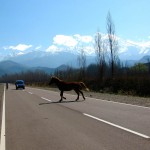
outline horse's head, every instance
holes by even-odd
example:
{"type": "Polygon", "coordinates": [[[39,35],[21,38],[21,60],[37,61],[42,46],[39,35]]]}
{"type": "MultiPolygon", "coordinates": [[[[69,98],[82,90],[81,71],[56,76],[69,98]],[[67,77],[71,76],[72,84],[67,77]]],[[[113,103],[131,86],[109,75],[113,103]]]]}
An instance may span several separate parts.
{"type": "Polygon", "coordinates": [[[49,84],[50,85],[54,83],[54,77],[51,77],[49,84]]]}
{"type": "Polygon", "coordinates": [[[57,82],[59,79],[57,77],[53,76],[52,76],[50,81],[49,84],[50,85],[57,82]]]}

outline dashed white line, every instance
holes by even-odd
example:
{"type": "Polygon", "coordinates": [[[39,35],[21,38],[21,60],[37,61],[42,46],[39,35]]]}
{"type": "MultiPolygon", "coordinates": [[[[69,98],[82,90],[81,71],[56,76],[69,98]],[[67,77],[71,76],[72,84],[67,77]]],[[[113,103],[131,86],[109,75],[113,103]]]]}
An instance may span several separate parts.
{"type": "Polygon", "coordinates": [[[1,136],[0,141],[1,139],[0,144],[0,150],[5,150],[5,146],[6,148],[5,143],[6,145],[5,140],[5,85],[4,87],[3,100],[3,109],[2,107],[3,110],[2,115],[2,119],[1,132],[1,136]]]}
{"type": "Polygon", "coordinates": [[[32,92],[28,92],[30,94],[34,94],[32,92]]]}
{"type": "Polygon", "coordinates": [[[86,116],[87,116],[96,120],[100,121],[104,123],[115,127],[123,130],[134,134],[147,139],[150,139],[150,137],[146,135],[140,133],[129,129],[115,124],[104,120],[91,115],[84,113],[82,114],[86,116]]]}
{"type": "MultiPolygon", "coordinates": [[[[47,101],[51,102],[53,101],[44,97],[41,97],[42,99],[47,101]]],[[[32,92],[28,92],[30,94],[34,94],[32,92]]]]}
{"type": "Polygon", "coordinates": [[[44,97],[41,97],[42,99],[47,101],[51,102],[53,101],[44,97]]]}

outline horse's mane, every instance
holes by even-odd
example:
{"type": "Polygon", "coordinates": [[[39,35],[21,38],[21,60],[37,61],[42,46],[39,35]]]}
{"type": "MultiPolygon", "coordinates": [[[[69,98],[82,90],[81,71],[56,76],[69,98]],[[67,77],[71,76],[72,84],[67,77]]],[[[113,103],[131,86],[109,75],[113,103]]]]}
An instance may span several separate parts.
{"type": "Polygon", "coordinates": [[[54,80],[63,81],[61,80],[57,77],[56,76],[52,76],[51,79],[56,79],[54,80]]]}

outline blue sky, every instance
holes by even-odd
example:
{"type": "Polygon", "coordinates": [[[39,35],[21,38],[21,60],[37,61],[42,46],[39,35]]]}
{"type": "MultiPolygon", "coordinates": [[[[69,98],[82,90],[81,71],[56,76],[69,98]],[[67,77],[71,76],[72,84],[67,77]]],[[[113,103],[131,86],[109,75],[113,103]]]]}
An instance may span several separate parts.
{"type": "Polygon", "coordinates": [[[115,25],[116,31],[116,35],[120,38],[135,44],[139,44],[150,47],[150,11],[149,13],[150,0],[0,0],[0,49],[1,53],[7,49],[24,51],[28,49],[45,50],[49,51],[53,49],[57,49],[63,46],[75,46],[80,39],[84,43],[91,42],[89,37],[93,37],[97,30],[98,30],[106,35],[106,17],[109,10],[112,17],[115,25]]]}

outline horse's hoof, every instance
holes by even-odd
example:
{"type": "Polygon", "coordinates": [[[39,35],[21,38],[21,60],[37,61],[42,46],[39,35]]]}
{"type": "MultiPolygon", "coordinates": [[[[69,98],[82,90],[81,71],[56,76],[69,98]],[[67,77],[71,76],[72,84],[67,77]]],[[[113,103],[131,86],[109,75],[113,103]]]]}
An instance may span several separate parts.
{"type": "Polygon", "coordinates": [[[62,100],[59,100],[60,104],[62,100]]]}

